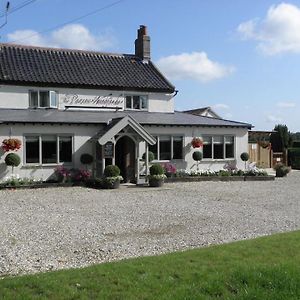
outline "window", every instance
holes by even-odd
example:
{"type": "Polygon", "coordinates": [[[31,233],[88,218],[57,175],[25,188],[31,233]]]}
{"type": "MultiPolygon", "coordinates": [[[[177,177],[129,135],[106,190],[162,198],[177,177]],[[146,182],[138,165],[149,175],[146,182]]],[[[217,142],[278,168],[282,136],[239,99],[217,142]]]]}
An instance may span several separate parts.
{"type": "Polygon", "coordinates": [[[155,145],[149,145],[149,151],[153,152],[155,161],[156,160],[164,160],[179,159],[183,159],[183,136],[156,136],[157,142],[155,145]]]}
{"type": "Polygon", "coordinates": [[[57,137],[55,136],[42,136],[41,141],[42,139],[42,164],[52,163],[56,163],[57,161],[57,137]]]}
{"type": "Polygon", "coordinates": [[[159,152],[160,156],[159,159],[162,160],[170,160],[171,158],[171,137],[169,136],[160,136],[159,139],[159,152]]]}
{"type": "Polygon", "coordinates": [[[223,159],[234,158],[234,137],[232,136],[203,136],[203,158],[206,159],[223,159]]]}
{"type": "Polygon", "coordinates": [[[182,159],[183,157],[183,137],[181,136],[174,136],[173,139],[173,159],[182,159]]]}
{"type": "Polygon", "coordinates": [[[39,135],[35,136],[33,135],[25,136],[25,164],[47,164],[68,163],[72,163],[72,149],[73,145],[72,140],[72,136],[64,135],[60,136],[54,135],[39,135]]]}
{"type": "Polygon", "coordinates": [[[27,136],[25,141],[26,155],[25,159],[26,163],[39,163],[39,137],[33,136],[27,136]]]}
{"type": "Polygon", "coordinates": [[[29,92],[29,107],[34,108],[50,108],[48,107],[56,108],[58,105],[58,96],[57,92],[53,91],[39,90],[41,91],[31,90],[29,92]]]}
{"type": "Polygon", "coordinates": [[[127,95],[126,98],[126,109],[142,110],[146,110],[148,107],[148,98],[147,96],[133,95],[127,95]]]}
{"type": "Polygon", "coordinates": [[[225,158],[234,158],[234,137],[232,136],[226,136],[225,139],[225,158]]]}
{"type": "Polygon", "coordinates": [[[72,137],[70,136],[63,136],[59,137],[59,161],[60,163],[65,162],[72,162],[72,137]]]}

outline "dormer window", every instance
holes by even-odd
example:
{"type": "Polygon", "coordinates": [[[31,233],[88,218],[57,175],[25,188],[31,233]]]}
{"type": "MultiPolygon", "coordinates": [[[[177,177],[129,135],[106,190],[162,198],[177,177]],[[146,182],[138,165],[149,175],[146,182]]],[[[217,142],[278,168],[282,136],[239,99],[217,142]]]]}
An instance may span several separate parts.
{"type": "Polygon", "coordinates": [[[142,95],[144,96],[138,95],[127,95],[125,96],[126,102],[125,106],[126,105],[125,109],[132,110],[147,110],[148,106],[148,96],[142,95]]]}
{"type": "Polygon", "coordinates": [[[41,90],[30,90],[29,93],[29,107],[32,108],[57,108],[58,104],[58,96],[57,92],[53,91],[41,90]]]}

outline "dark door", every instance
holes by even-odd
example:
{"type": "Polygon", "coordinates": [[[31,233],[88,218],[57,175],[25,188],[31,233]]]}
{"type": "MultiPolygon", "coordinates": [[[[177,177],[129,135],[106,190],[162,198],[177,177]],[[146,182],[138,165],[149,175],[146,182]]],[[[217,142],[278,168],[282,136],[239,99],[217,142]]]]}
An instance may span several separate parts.
{"type": "Polygon", "coordinates": [[[115,164],[119,167],[121,171],[121,175],[124,179],[124,182],[135,182],[136,178],[135,164],[135,144],[133,140],[127,136],[124,136],[117,141],[115,148],[115,164]]]}

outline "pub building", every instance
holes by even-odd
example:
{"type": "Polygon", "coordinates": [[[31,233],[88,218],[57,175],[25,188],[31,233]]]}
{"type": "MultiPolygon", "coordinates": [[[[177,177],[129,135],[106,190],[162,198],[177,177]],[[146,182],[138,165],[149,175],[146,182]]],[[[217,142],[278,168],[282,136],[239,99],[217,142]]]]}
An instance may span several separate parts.
{"type": "MultiPolygon", "coordinates": [[[[154,162],[170,162],[176,165],[176,169],[195,170],[195,162],[192,157],[193,151],[197,150],[190,145],[193,137],[200,137],[203,141],[203,145],[200,149],[203,153],[203,159],[200,166],[203,170],[221,170],[228,161],[234,163],[240,168],[244,167],[239,155],[248,149],[248,131],[250,124],[226,120],[219,117],[204,116],[188,112],[179,112],[174,110],[174,103],[177,92],[172,84],[164,76],[151,61],[150,40],[145,26],[140,26],[135,43],[135,54],[118,54],[66,49],[47,48],[1,43],[0,48],[0,142],[9,138],[21,139],[22,144],[17,153],[21,158],[21,164],[13,171],[20,176],[46,180],[52,177],[56,167],[62,165],[68,168],[86,168],[81,163],[80,158],[82,154],[87,153],[92,155],[94,159],[90,169],[95,177],[101,176],[106,165],[115,164],[119,166],[125,182],[134,181],[142,184],[148,171],[148,160],[142,159],[143,153],[147,157],[150,150],[155,156],[154,162]]],[[[6,153],[0,149],[0,180],[9,177],[12,171],[4,162],[6,153]]]]}

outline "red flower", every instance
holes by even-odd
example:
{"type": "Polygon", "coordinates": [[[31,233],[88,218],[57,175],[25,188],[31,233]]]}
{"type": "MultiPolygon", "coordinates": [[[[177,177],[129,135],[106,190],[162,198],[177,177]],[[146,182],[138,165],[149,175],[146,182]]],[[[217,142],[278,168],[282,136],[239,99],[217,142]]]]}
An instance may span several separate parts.
{"type": "Polygon", "coordinates": [[[191,143],[193,148],[199,148],[203,146],[203,140],[199,137],[195,137],[193,138],[191,143]]]}
{"type": "Polygon", "coordinates": [[[21,141],[18,139],[12,138],[8,138],[10,139],[4,139],[2,142],[1,148],[6,152],[13,151],[18,151],[21,147],[21,141]]]}

